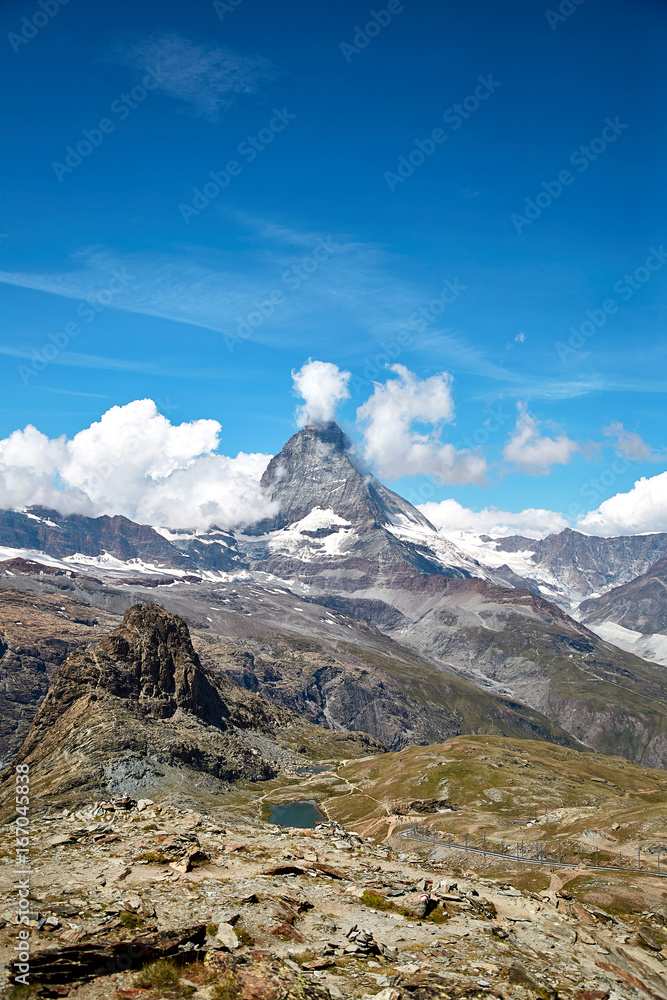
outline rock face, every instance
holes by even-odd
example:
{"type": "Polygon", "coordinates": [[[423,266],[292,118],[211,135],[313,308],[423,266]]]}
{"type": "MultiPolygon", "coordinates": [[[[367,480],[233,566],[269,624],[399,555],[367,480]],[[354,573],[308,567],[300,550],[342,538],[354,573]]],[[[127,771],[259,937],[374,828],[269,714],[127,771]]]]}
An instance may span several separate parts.
{"type": "MultiPolygon", "coordinates": [[[[232,534],[213,527],[206,532],[157,530],[150,526],[138,524],[122,516],[87,517],[76,514],[64,516],[52,509],[33,507],[25,511],[0,510],[0,546],[15,550],[41,553],[59,560],[67,559],[74,566],[80,556],[95,559],[111,557],[121,563],[142,563],[156,567],[195,573],[199,570],[237,570],[243,568],[232,534]]],[[[25,565],[16,569],[25,572],[29,568],[25,565]]]]}
{"type": "MultiPolygon", "coordinates": [[[[582,743],[601,752],[619,754],[648,766],[667,767],[667,696],[664,669],[616,647],[577,622],[544,598],[526,591],[504,589],[479,580],[426,580],[423,585],[422,599],[408,624],[388,632],[408,645],[456,669],[458,673],[484,687],[492,686],[545,715],[582,743]]],[[[397,594],[394,599],[405,615],[410,609],[400,604],[407,599],[397,594]]]]}
{"type": "Polygon", "coordinates": [[[193,649],[186,623],[155,605],[135,605],[125,613],[122,624],[91,650],[73,654],[61,666],[14,763],[28,763],[36,794],[48,800],[74,788],[78,794],[95,789],[109,793],[128,793],[194,786],[220,791],[224,783],[243,778],[259,780],[274,776],[278,766],[255,748],[245,734],[265,734],[269,758],[276,731],[294,722],[290,713],[228,684],[226,689],[208,677],[193,649]]]}
{"type": "MultiPolygon", "coordinates": [[[[398,498],[391,508],[371,482],[354,470],[341,429],[331,424],[323,431],[307,428],[295,435],[268,467],[262,482],[281,506],[281,516],[260,529],[269,534],[243,545],[251,568],[308,585],[310,595],[343,597],[347,612],[365,617],[403,645],[408,645],[480,688],[508,697],[542,714],[584,744],[652,765],[667,766],[667,697],[661,670],[606,643],[538,593],[508,585],[448,542],[410,505],[398,498]],[[370,610],[382,606],[381,620],[370,610]]],[[[662,545],[659,540],[597,539],[566,531],[541,543],[520,538],[504,540],[497,545],[512,552],[533,545],[536,559],[545,557],[554,579],[566,578],[569,588],[590,586],[652,558],[662,545]]]]}
{"type": "Polygon", "coordinates": [[[338,424],[332,423],[323,428],[307,427],[292,437],[281,452],[271,460],[261,482],[271,498],[280,505],[280,514],[247,530],[238,541],[252,569],[271,573],[284,579],[296,578],[326,593],[344,593],[366,587],[391,586],[409,588],[416,574],[433,574],[445,577],[464,577],[472,575],[474,564],[450,544],[443,541],[438,556],[423,544],[396,537],[395,526],[406,527],[435,536],[436,530],[415,507],[382,485],[372,475],[363,475],[353,464],[345,436],[338,424]]]}
{"type": "Polygon", "coordinates": [[[560,584],[584,598],[626,583],[643,574],[654,564],[667,556],[667,533],[614,537],[609,538],[586,535],[570,529],[566,529],[560,533],[538,540],[515,536],[496,540],[495,546],[498,551],[532,553],[530,560],[535,566],[549,571],[560,584]]]}
{"type": "Polygon", "coordinates": [[[650,568],[648,572],[629,582],[611,590],[599,597],[582,602],[577,611],[577,617],[603,638],[626,650],[663,666],[667,666],[667,559],[661,559],[650,568]]]}
{"type": "Polygon", "coordinates": [[[339,425],[333,422],[322,428],[306,427],[291,438],[280,453],[271,460],[260,483],[280,505],[280,513],[274,518],[263,522],[255,528],[255,532],[275,530],[302,519],[316,507],[330,509],[335,515],[360,527],[370,528],[390,524],[396,519],[403,520],[425,527],[432,527],[425,517],[408,502],[382,485],[371,475],[363,475],[354,465],[350,457],[350,444],[339,425]]]}
{"type": "Polygon", "coordinates": [[[625,584],[614,588],[598,598],[591,599],[582,603],[579,608],[579,617],[584,622],[597,622],[606,621],[613,622],[627,629],[647,634],[667,632],[667,558],[663,558],[654,564],[647,572],[625,584]]]}
{"type": "Polygon", "coordinates": [[[0,512],[0,546],[40,551],[60,559],[78,554],[95,557],[106,553],[120,560],[140,559],[174,568],[188,568],[192,565],[167,541],[150,527],[137,524],[122,516],[91,518],[76,514],[63,516],[50,509],[35,507],[25,513],[5,510],[0,512]]]}
{"type": "Polygon", "coordinates": [[[53,675],[67,656],[97,638],[102,628],[111,626],[112,619],[104,612],[92,610],[81,602],[70,601],[67,613],[63,609],[62,601],[59,596],[40,595],[38,601],[12,590],[0,590],[0,768],[19,750],[28,732],[38,707],[48,691],[53,675]]]}

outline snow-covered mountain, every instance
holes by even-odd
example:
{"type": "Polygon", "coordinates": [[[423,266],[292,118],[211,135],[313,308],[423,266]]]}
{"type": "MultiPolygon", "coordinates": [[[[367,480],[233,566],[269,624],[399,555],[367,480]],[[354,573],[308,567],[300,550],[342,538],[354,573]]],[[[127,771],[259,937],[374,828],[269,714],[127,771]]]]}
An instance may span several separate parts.
{"type": "MultiPolygon", "coordinates": [[[[667,552],[667,534],[618,539],[591,538],[569,530],[542,540],[515,537],[499,539],[437,530],[419,510],[357,467],[342,430],[334,423],[322,428],[308,427],[293,436],[266,469],[262,482],[268,497],[279,505],[279,515],[241,531],[186,531],[140,525],[119,517],[88,518],[38,509],[0,513],[0,554],[12,561],[19,557],[98,579],[105,587],[148,585],[170,587],[175,601],[187,587],[189,608],[209,603],[224,607],[228,594],[211,601],[210,586],[242,581],[295,594],[294,616],[303,614],[297,598],[313,601],[375,627],[402,647],[409,647],[439,670],[470,685],[464,689],[505,697],[540,714],[584,744],[667,766],[667,698],[664,669],[617,647],[591,618],[591,628],[571,616],[581,601],[637,577],[667,552]]],[[[100,591],[76,580],[87,600],[101,601],[100,591]]],[[[262,616],[260,597],[247,614],[262,616]]],[[[4,572],[21,573],[20,565],[10,561],[4,572]]],[[[420,676],[408,679],[419,693],[420,676]]]]}

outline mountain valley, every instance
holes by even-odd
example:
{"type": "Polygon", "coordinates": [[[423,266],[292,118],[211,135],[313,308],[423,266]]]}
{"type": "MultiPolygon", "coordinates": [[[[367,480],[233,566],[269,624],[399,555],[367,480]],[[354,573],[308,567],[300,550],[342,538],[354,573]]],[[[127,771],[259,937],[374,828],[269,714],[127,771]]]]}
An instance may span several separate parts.
{"type": "Polygon", "coordinates": [[[542,539],[439,532],[420,511],[362,471],[338,425],[300,430],[268,466],[262,484],[280,513],[239,531],[138,525],[122,517],[91,518],[39,508],[0,512],[0,827],[0,876],[7,912],[0,916],[0,970],[12,999],[69,996],[77,1000],[445,1000],[485,996],[509,1000],[666,1000],[667,917],[665,817],[667,804],[667,690],[665,666],[649,657],[667,621],[664,602],[667,535],[595,538],[568,531],[542,539]],[[13,888],[16,775],[26,774],[30,790],[32,993],[11,990],[8,975],[15,922],[13,888]],[[324,819],[315,829],[284,829],[270,822],[272,805],[316,805],[324,819]],[[646,642],[620,642],[626,632],[646,642]]]}

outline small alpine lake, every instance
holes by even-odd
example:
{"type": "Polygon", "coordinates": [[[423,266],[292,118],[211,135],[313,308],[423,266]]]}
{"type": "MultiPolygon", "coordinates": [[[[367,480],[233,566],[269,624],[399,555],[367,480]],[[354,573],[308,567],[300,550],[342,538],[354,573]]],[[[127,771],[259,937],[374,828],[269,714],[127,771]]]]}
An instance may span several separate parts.
{"type": "Polygon", "coordinates": [[[327,821],[314,800],[309,800],[275,804],[270,807],[270,815],[269,822],[287,827],[310,829],[314,828],[317,823],[327,821]]]}

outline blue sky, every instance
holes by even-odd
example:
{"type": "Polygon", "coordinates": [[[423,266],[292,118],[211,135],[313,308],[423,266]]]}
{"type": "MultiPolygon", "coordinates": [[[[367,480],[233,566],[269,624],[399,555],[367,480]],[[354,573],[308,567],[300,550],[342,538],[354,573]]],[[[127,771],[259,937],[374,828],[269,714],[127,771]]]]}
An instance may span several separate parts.
{"type": "MultiPolygon", "coordinates": [[[[384,362],[403,364],[420,381],[447,371],[454,412],[436,423],[441,440],[462,449],[480,445],[488,470],[482,481],[441,483],[393,466],[394,485],[415,500],[453,498],[470,509],[544,507],[574,516],[666,469],[663,394],[667,385],[663,328],[665,211],[664,46],[667,39],[667,10],[660,0],[596,0],[548,5],[529,2],[394,0],[371,8],[363,3],[289,1],[98,3],[16,0],[0,10],[0,73],[5,139],[0,200],[0,439],[31,423],[50,438],[75,435],[112,406],[150,397],[174,424],[210,418],[222,424],[221,452],[276,452],[295,428],[291,373],[312,357],[351,372],[350,395],[339,414],[354,438],[362,439],[354,414],[373,392],[373,382],[396,378],[384,362]],[[525,439],[552,454],[541,464],[510,460],[525,439]]],[[[418,413],[412,432],[435,433],[418,413]]]]}

